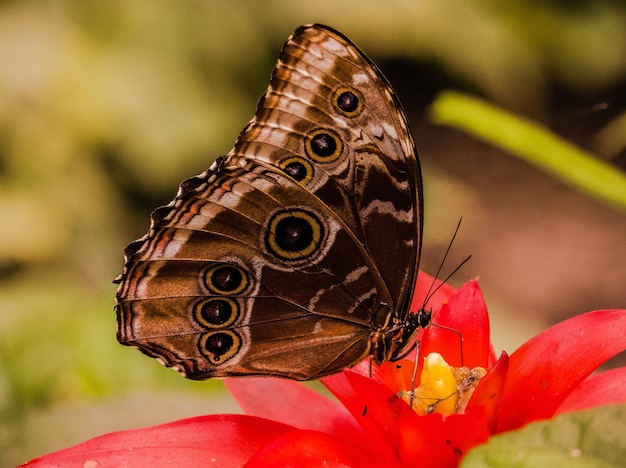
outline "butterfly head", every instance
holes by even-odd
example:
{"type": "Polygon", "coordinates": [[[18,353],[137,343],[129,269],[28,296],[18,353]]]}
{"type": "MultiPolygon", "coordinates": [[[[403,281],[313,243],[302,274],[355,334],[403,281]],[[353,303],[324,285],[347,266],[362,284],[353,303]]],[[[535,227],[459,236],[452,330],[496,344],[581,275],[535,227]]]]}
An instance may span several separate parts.
{"type": "Polygon", "coordinates": [[[372,335],[373,359],[377,364],[381,364],[387,361],[397,361],[404,358],[407,355],[415,348],[416,344],[415,338],[420,328],[424,329],[429,327],[432,323],[432,312],[430,309],[422,308],[415,312],[411,312],[404,321],[400,322],[393,326],[378,330],[372,335]]]}

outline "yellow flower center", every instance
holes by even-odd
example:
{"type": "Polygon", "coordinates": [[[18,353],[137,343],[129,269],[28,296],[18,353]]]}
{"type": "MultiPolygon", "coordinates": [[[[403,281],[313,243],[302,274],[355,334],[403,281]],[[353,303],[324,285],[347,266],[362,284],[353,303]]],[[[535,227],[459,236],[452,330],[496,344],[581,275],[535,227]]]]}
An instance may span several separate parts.
{"type": "Polygon", "coordinates": [[[447,415],[463,413],[480,379],[486,375],[486,370],[480,366],[472,369],[465,367],[454,368],[447,363],[439,353],[431,353],[425,358],[419,386],[413,391],[401,391],[398,396],[410,405],[418,414],[423,415],[435,412],[447,415]]]}

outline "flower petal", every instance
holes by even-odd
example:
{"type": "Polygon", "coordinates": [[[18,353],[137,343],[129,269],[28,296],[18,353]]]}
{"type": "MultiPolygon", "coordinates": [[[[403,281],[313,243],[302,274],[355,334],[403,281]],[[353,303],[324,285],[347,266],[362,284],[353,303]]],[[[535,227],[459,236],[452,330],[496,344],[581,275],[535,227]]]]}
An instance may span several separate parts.
{"type": "Polygon", "coordinates": [[[504,351],[498,360],[495,364],[481,380],[477,386],[468,404],[467,411],[470,412],[479,407],[483,408],[486,420],[491,432],[495,432],[497,425],[497,418],[508,371],[508,363],[509,357],[504,351]]]}
{"type": "Polygon", "coordinates": [[[444,418],[439,414],[432,414],[417,418],[417,425],[403,420],[398,447],[399,460],[404,466],[421,466],[454,467],[458,466],[460,460],[470,449],[487,441],[490,434],[482,408],[478,408],[461,415],[450,415],[444,418]]]}
{"type": "Polygon", "coordinates": [[[598,406],[603,405],[622,403],[626,403],[626,367],[622,367],[605,371],[598,374],[591,375],[575,388],[573,392],[568,396],[557,410],[557,414],[588,409],[598,406]]]}
{"type": "Polygon", "coordinates": [[[246,414],[281,422],[302,429],[317,430],[359,442],[367,447],[367,442],[362,429],[345,407],[310,389],[300,382],[283,379],[262,377],[263,378],[239,378],[225,379],[225,383],[229,390],[246,414]]]}
{"type": "Polygon", "coordinates": [[[456,367],[466,366],[471,368],[478,366],[488,368],[492,366],[495,360],[490,342],[490,328],[486,305],[476,279],[464,284],[433,317],[433,323],[443,327],[432,326],[424,333],[420,346],[420,355],[425,356],[434,352],[441,353],[450,365],[456,367]]]}
{"type": "Polygon", "coordinates": [[[552,327],[528,341],[511,355],[509,363],[509,370],[499,417],[498,432],[518,428],[531,421],[551,417],[564,400],[574,389],[582,381],[604,362],[626,348],[626,310],[601,310],[576,316],[552,327]]]}
{"type": "Polygon", "coordinates": [[[402,417],[417,418],[416,414],[386,386],[374,380],[354,372],[347,368],[342,373],[324,377],[321,381],[340,401],[350,412],[367,435],[370,446],[370,451],[377,454],[380,461],[395,460],[396,456],[394,450],[397,445],[399,427],[397,423],[402,417]]]}
{"type": "Polygon", "coordinates": [[[271,443],[264,447],[251,458],[246,465],[247,468],[262,467],[284,467],[288,466],[309,467],[317,467],[321,466],[338,467],[363,466],[377,462],[370,454],[347,442],[318,431],[297,430],[284,433],[275,439],[271,443]]]}
{"type": "Polygon", "coordinates": [[[217,466],[241,466],[261,448],[282,434],[293,429],[285,424],[245,415],[210,415],[181,420],[165,424],[141,429],[116,432],[100,436],[69,448],[37,458],[23,465],[28,467],[111,466],[133,466],[170,467],[175,459],[176,466],[203,467],[213,464],[217,466]]]}

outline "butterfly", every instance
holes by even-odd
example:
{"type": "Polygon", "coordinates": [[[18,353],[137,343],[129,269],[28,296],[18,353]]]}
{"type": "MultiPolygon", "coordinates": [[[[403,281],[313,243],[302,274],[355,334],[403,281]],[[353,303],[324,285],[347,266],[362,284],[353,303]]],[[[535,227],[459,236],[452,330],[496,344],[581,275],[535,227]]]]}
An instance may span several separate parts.
{"type": "Polygon", "coordinates": [[[421,174],[413,137],[399,99],[377,66],[344,35],[329,27],[317,24],[299,27],[283,47],[268,88],[259,101],[255,115],[239,135],[232,150],[215,161],[206,172],[183,181],[173,202],[152,212],[150,232],[126,248],[124,272],[115,280],[120,284],[116,295],[117,337],[121,344],[133,346],[191,379],[253,375],[266,375],[307,381],[338,372],[368,357],[378,364],[398,359],[408,351],[419,328],[430,325],[430,312],[410,310],[421,250],[423,207],[421,174]]]}

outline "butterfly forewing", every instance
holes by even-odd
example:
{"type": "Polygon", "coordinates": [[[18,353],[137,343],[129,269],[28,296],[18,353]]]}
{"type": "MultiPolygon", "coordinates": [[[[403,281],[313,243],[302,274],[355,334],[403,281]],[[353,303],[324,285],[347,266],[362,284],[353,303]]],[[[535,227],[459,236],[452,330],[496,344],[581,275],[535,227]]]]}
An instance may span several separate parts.
{"type": "Polygon", "coordinates": [[[232,153],[266,161],[282,170],[293,166],[302,184],[337,213],[366,247],[391,293],[400,315],[408,311],[419,258],[422,218],[420,173],[413,139],[401,106],[394,92],[378,68],[348,38],[333,30],[319,26],[305,26],[296,31],[284,47],[267,91],[259,103],[255,117],[240,136],[232,153]],[[315,142],[325,137],[337,151],[315,154],[315,142]]]}
{"type": "Polygon", "coordinates": [[[421,181],[413,140],[403,112],[390,86],[375,65],[344,36],[328,27],[317,25],[300,27],[283,48],[268,89],[259,102],[255,116],[239,136],[232,151],[204,173],[183,183],[174,202],[153,212],[150,233],[129,246],[117,296],[118,339],[124,344],[132,345],[194,379],[240,375],[274,375],[303,380],[337,372],[372,354],[378,362],[391,358],[406,344],[398,343],[393,352],[379,348],[387,342],[412,333],[397,333],[407,316],[419,258],[421,235],[421,181]]]}

